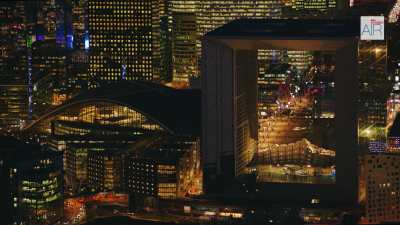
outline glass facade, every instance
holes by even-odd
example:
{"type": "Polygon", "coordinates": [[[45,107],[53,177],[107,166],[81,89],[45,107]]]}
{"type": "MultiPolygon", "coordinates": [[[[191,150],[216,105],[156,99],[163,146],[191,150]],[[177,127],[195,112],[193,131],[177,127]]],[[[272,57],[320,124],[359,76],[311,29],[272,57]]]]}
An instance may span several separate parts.
{"type": "Polygon", "coordinates": [[[259,180],[263,182],[316,183],[335,183],[335,159],[334,120],[335,114],[334,71],[335,67],[334,54],[329,52],[319,52],[287,51],[287,56],[281,57],[281,60],[271,61],[266,68],[265,75],[258,78],[258,118],[259,127],[258,136],[258,151],[255,156],[259,180]]]}

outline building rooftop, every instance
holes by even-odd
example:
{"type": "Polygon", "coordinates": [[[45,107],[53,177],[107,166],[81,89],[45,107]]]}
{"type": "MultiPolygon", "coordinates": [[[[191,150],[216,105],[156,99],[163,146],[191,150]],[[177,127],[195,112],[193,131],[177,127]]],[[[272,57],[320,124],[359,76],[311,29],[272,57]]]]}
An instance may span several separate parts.
{"type": "Polygon", "coordinates": [[[67,109],[74,106],[94,102],[107,102],[125,106],[133,109],[152,119],[174,134],[179,135],[199,136],[201,128],[201,94],[200,90],[186,89],[188,90],[179,90],[167,87],[159,84],[142,81],[121,81],[87,91],[67,101],[61,105],[55,108],[50,110],[33,123],[25,127],[28,129],[44,120],[63,112],[67,109]]]}
{"type": "Polygon", "coordinates": [[[359,36],[360,22],[359,20],[336,20],[310,19],[306,20],[298,19],[239,19],[226,24],[206,34],[207,37],[212,37],[221,36],[219,37],[233,36],[237,37],[244,36],[259,36],[265,39],[269,37],[276,39],[321,39],[340,38],[347,37],[351,38],[359,36]]]}
{"type": "Polygon", "coordinates": [[[4,159],[11,163],[15,163],[29,161],[40,158],[45,157],[49,157],[57,155],[58,153],[48,150],[37,144],[32,144],[23,142],[12,137],[6,136],[0,136],[0,159],[4,159]]]}
{"type": "MultiPolygon", "coordinates": [[[[181,157],[188,151],[190,151],[193,144],[188,138],[164,137],[163,137],[156,139],[158,140],[153,139],[152,144],[146,146],[142,148],[136,148],[136,151],[132,152],[132,156],[135,158],[150,160],[160,163],[176,164],[181,157]]],[[[192,139],[194,143],[195,139],[192,139]]]]}

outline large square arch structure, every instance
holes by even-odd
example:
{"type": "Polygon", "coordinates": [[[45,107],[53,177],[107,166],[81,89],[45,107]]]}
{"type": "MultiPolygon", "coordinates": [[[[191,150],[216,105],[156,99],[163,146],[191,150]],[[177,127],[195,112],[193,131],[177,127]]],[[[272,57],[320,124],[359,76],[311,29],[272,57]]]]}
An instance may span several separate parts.
{"type": "Polygon", "coordinates": [[[313,198],[318,198],[325,202],[351,204],[357,204],[358,188],[357,103],[358,97],[358,59],[359,21],[327,20],[261,20],[244,19],[234,21],[206,34],[203,38],[202,47],[202,63],[201,67],[202,83],[202,157],[204,169],[204,184],[205,192],[213,192],[217,180],[237,176],[251,159],[250,140],[256,138],[258,126],[257,109],[257,49],[278,49],[316,51],[336,51],[335,87],[336,99],[335,103],[336,167],[336,183],[331,185],[309,184],[259,184],[264,187],[262,197],[278,200],[293,199],[308,201],[313,198]]]}

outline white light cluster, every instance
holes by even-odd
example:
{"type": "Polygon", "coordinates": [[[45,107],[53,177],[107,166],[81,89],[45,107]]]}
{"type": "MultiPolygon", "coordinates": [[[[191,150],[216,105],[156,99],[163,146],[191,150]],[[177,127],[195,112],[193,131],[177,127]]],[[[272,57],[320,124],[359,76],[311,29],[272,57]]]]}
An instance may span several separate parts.
{"type": "Polygon", "coordinates": [[[400,0],[397,0],[397,1],[390,12],[389,17],[389,18],[388,22],[390,23],[394,23],[398,21],[400,16],[400,0]]]}

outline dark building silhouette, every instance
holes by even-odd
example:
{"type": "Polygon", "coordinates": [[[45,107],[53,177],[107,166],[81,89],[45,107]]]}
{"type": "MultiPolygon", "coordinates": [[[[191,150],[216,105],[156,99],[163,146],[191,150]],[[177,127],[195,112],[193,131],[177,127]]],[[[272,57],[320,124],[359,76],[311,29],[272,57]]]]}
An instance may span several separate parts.
{"type": "Polygon", "coordinates": [[[2,224],[8,225],[11,224],[51,224],[61,219],[63,215],[63,187],[62,164],[62,155],[56,152],[44,149],[38,145],[26,144],[10,137],[0,137],[0,169],[1,191],[1,198],[2,224]]]}

